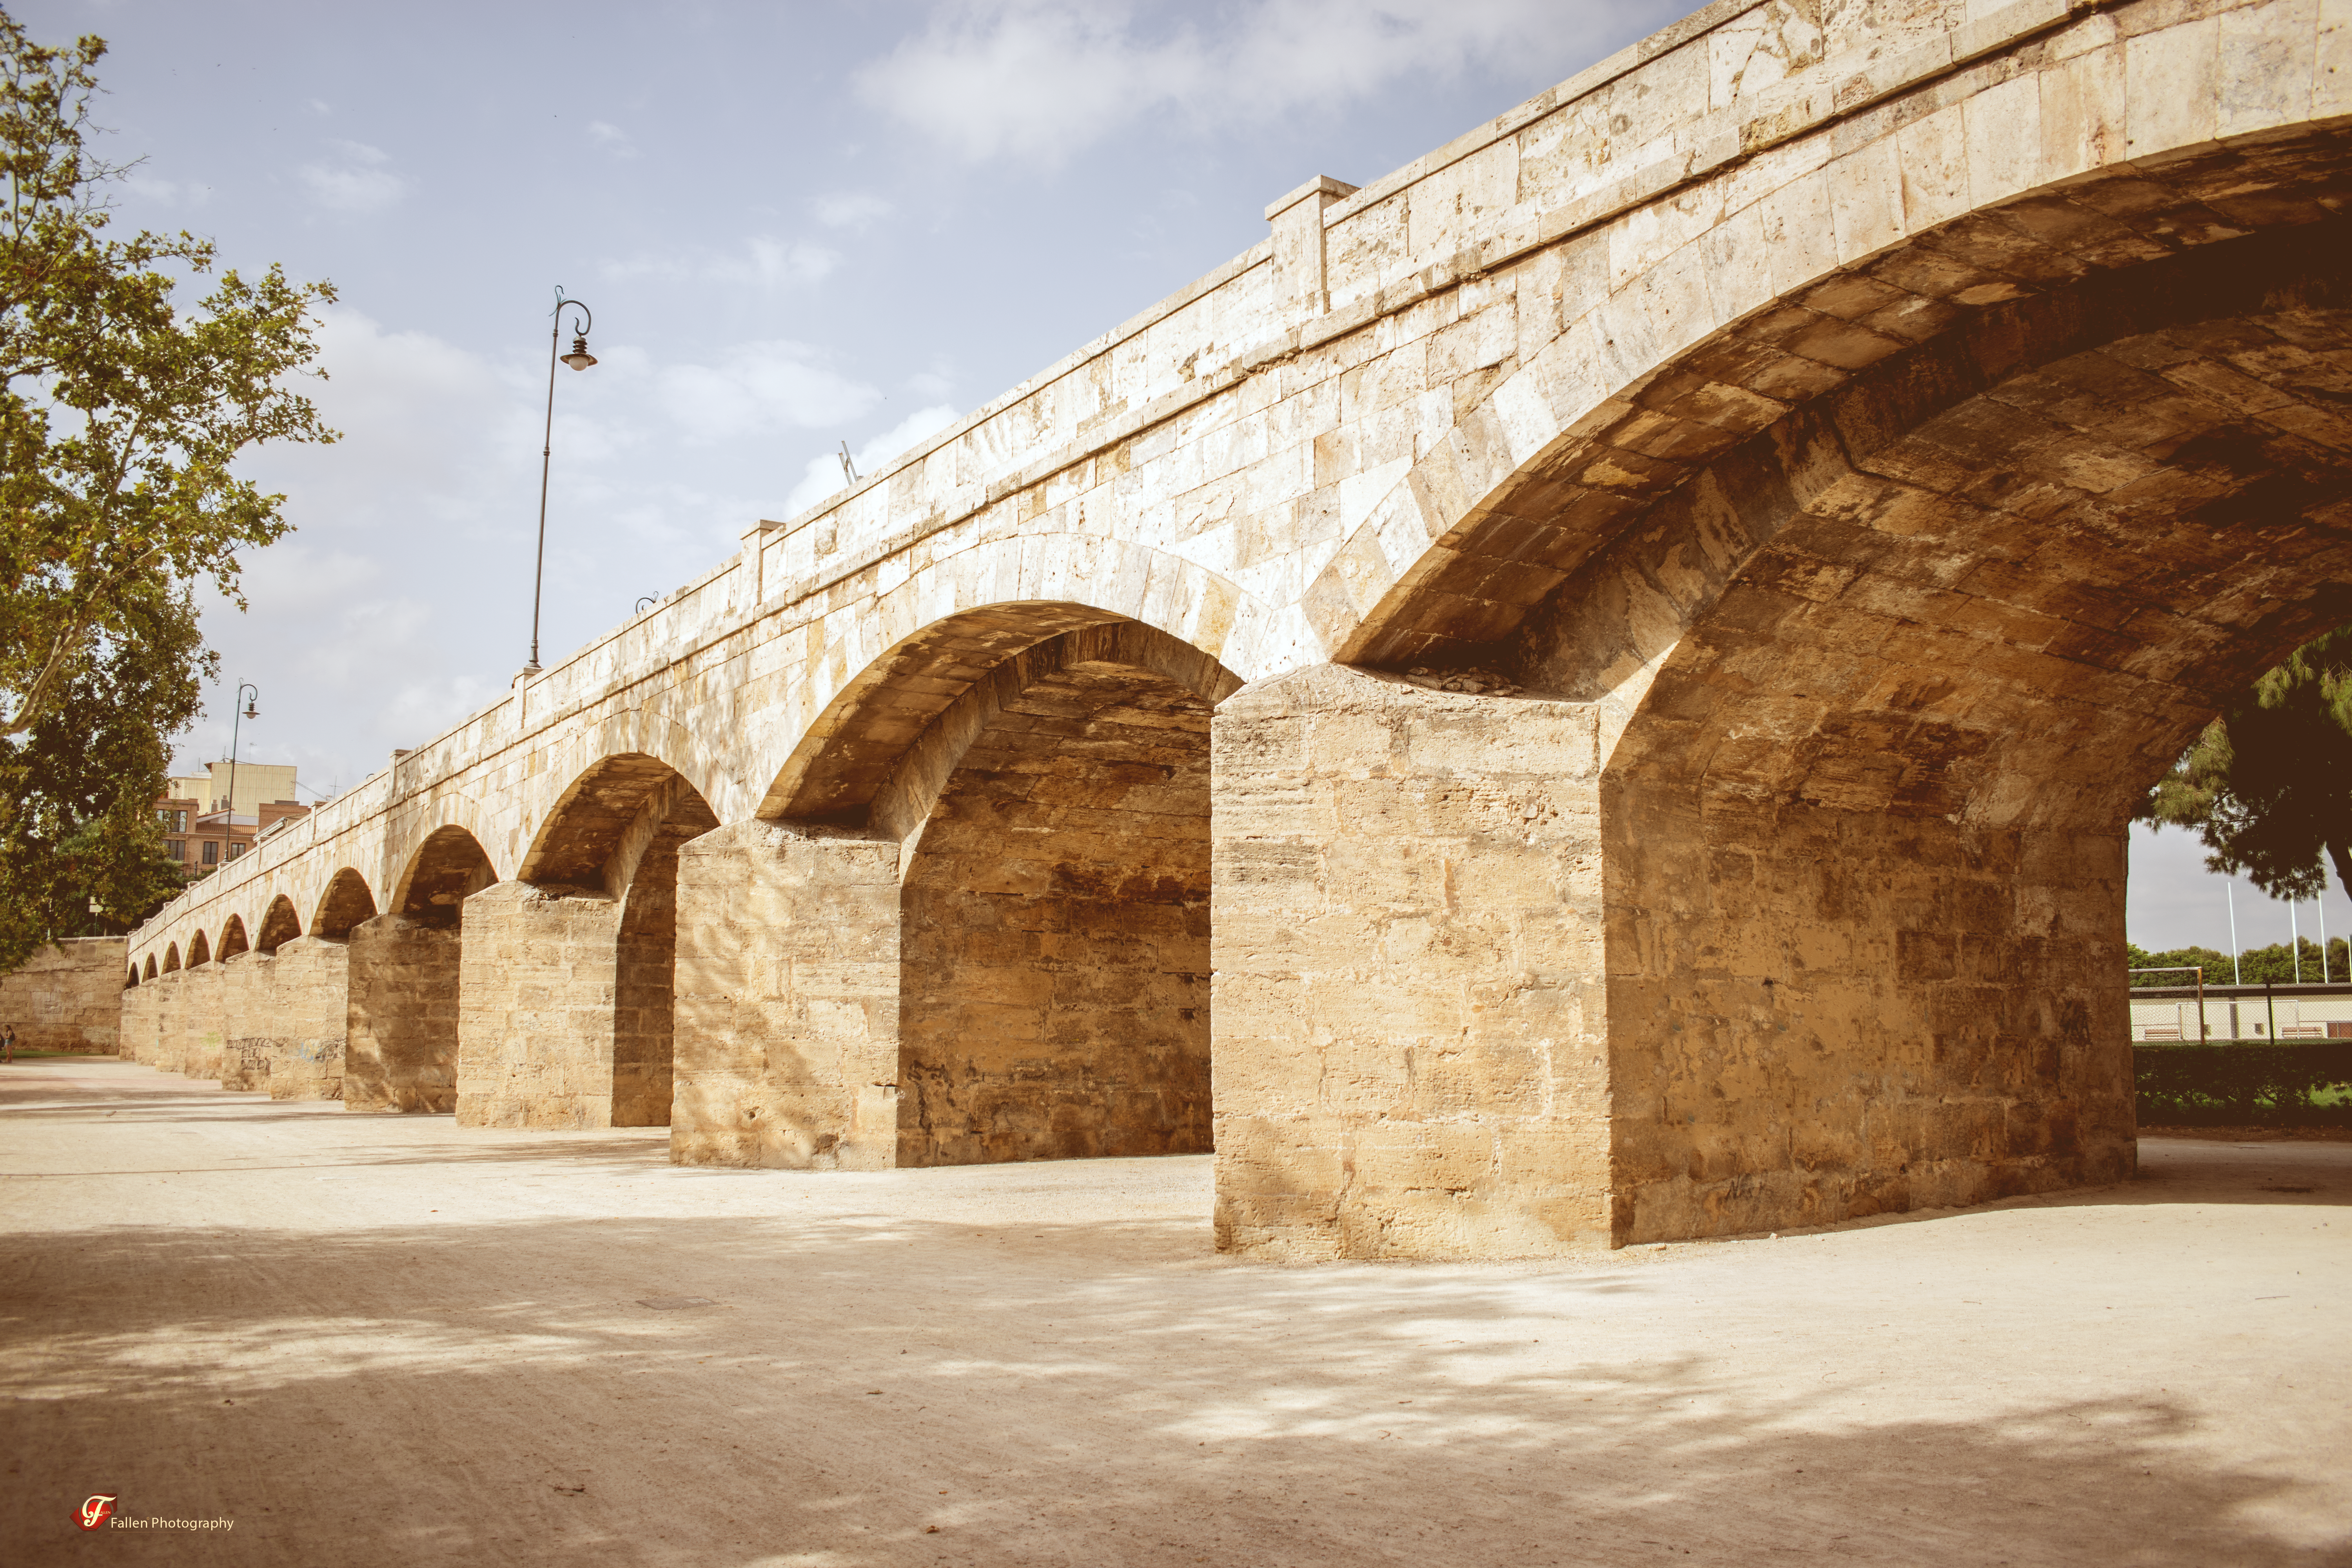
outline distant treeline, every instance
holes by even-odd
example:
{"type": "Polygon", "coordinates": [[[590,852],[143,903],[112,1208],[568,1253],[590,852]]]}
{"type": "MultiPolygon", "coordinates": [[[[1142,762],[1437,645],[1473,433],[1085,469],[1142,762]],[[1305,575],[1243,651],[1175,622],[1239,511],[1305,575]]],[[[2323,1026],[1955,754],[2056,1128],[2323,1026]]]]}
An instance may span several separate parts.
{"type": "MultiPolygon", "coordinates": [[[[2153,953],[2128,943],[2129,966],[2134,969],[2200,966],[2206,985],[2242,984],[2291,984],[2296,981],[2296,952],[2287,943],[2242,950],[2234,968],[2230,954],[2203,947],[2190,947],[2153,953]]],[[[2329,940],[2324,970],[2319,942],[2309,937],[2300,940],[2302,981],[2307,984],[2326,979],[2341,983],[2352,978],[2352,954],[2344,937],[2329,940]]],[[[2195,984],[2194,976],[2183,975],[2134,975],[2134,986],[2166,986],[2195,984]]]]}

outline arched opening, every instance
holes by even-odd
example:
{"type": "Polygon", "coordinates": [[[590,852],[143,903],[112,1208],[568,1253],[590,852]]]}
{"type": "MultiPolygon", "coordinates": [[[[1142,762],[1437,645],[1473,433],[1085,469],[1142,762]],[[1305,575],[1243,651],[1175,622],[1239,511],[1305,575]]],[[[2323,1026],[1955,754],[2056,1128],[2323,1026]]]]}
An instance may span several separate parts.
{"type": "Polygon", "coordinates": [[[192,969],[208,964],[212,959],[207,937],[201,930],[191,938],[186,966],[192,969]]]}
{"type": "Polygon", "coordinates": [[[1212,657],[1164,633],[1080,605],[997,605],[924,629],[849,683],[767,795],[776,817],[714,832],[687,847],[679,892],[693,928],[695,986],[679,991],[680,1107],[672,1152],[682,1162],[870,1167],[1208,1151],[1213,1140],[1208,1060],[1208,731],[1211,708],[1241,684],[1212,657]]]}
{"type": "Polygon", "coordinates": [[[266,910],[255,945],[259,952],[273,955],[287,942],[299,938],[301,933],[299,918],[290,899],[281,894],[273,899],[266,910]]]}
{"type": "Polygon", "coordinates": [[[1914,243],[1795,304],[1735,326],[1631,388],[1620,424],[1556,444],[1460,530],[1357,646],[1391,669],[1470,672],[1519,703],[1587,714],[1599,775],[1588,840],[1597,953],[1581,961],[1607,1142],[1606,1226],[1616,1242],[1762,1230],[2116,1179],[2132,1169],[2134,1130],[2123,960],[2124,824],[2131,804],[2231,691],[2315,633],[2352,619],[2352,431],[2341,410],[2352,351],[2352,228],[2278,197],[2286,229],[2167,251],[2154,241],[2096,250],[2032,240],[2065,202],[2098,205],[2084,188],[2019,204],[2007,258],[1992,259],[1992,214],[1914,243]],[[1906,342],[1860,325],[1861,302],[1898,321],[1893,282],[1966,259],[1980,300],[1912,312],[1906,342]],[[1808,341],[1844,359],[1795,374],[1808,341]]]}
{"type": "Polygon", "coordinates": [[[347,1111],[449,1113],[457,1107],[463,954],[461,924],[465,900],[499,880],[488,857],[466,828],[446,825],[429,833],[409,856],[384,914],[355,919],[374,903],[363,882],[348,868],[339,871],[323,898],[318,928],[323,935],[341,924],[347,945],[342,956],[347,1026],[340,1068],[341,1091],[347,1111]]]}
{"type": "Polygon", "coordinates": [[[375,917],[377,912],[374,898],[364,878],[356,870],[347,867],[339,869],[329,883],[313,917],[312,931],[314,935],[337,940],[346,940],[354,927],[375,917]]]}
{"type": "Polygon", "coordinates": [[[223,929],[217,956],[223,960],[248,951],[249,947],[246,928],[240,917],[232,915],[223,929]]]}
{"type": "Polygon", "coordinates": [[[469,963],[458,1116],[470,1124],[543,1126],[667,1126],[670,1121],[674,1079],[674,1011],[678,848],[718,825],[710,807],[688,779],[653,755],[629,751],[604,756],[583,771],[549,814],[506,895],[468,910],[467,939],[497,965],[469,963]]]}
{"type": "Polygon", "coordinates": [[[152,952],[145,961],[144,971],[144,978],[149,981],[154,980],[158,973],[158,963],[156,958],[152,952]]]}
{"type": "Polygon", "coordinates": [[[1213,1146],[1210,1066],[1209,732],[1213,697],[1118,658],[1119,649],[1066,646],[1111,638],[1077,633],[1031,653],[977,723],[908,848],[902,890],[899,1164],[925,1165],[1209,1152],[1213,1146]]]}
{"type": "Polygon", "coordinates": [[[168,973],[179,971],[182,967],[179,948],[176,942],[168,942],[162,972],[168,973]]]}
{"type": "Polygon", "coordinates": [[[126,990],[137,987],[141,983],[141,973],[138,966],[134,963],[129,967],[124,988],[126,990]]]}
{"type": "Polygon", "coordinates": [[[392,901],[397,913],[419,925],[453,930],[458,925],[465,899],[495,884],[499,880],[488,856],[470,832],[460,826],[446,826],[432,832],[417,848],[392,901]]]}

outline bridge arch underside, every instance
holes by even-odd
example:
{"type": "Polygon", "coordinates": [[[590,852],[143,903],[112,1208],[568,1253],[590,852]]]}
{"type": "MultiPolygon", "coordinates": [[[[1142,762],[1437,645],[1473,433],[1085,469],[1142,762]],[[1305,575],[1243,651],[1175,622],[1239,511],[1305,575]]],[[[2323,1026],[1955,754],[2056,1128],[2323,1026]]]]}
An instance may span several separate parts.
{"type": "MultiPolygon", "coordinates": [[[[1776,1228],[2123,1178],[2133,1169],[2135,1125],[2123,984],[2126,823],[2132,805],[2230,694],[2300,642],[2352,618],[2352,224],[2311,207],[2313,187],[2275,193],[2292,226],[2225,238],[2155,182],[2116,181],[1986,217],[1888,263],[1923,268],[2004,258],[2011,270],[1992,303],[1928,314],[1906,345],[1844,336],[1861,368],[1819,371],[1820,391],[1770,405],[1734,383],[1772,331],[1828,332],[1820,311],[1736,328],[1649,378],[1612,445],[1565,442],[1504,490],[1361,649],[1379,662],[1516,693],[1446,697],[1488,710],[1500,735],[1525,733],[1539,713],[1588,721],[1597,777],[1585,820],[1551,845],[1588,870],[1564,902],[1585,924],[1559,974],[1524,973],[1506,1005],[1564,997],[1529,1032],[1580,1042],[1591,1066],[1574,1090],[1585,1184],[1528,1184],[1552,1228],[1601,1226],[1615,1243],[1776,1228]],[[2193,248],[2155,243],[2129,228],[2134,203],[2151,226],[2207,224],[2193,248]],[[2103,202],[2126,221],[2089,225],[2103,202]]],[[[1828,285],[1850,314],[1897,304],[1852,277],[1828,285]]],[[[1264,1179],[1221,1195],[1221,1222],[1249,1223],[1264,1179]]]]}
{"type": "Polygon", "coordinates": [[[1210,1150],[1208,734],[1213,705],[1240,685],[1214,658],[1155,629],[1074,605],[1001,605],[926,629],[852,684],[821,725],[831,743],[797,756],[769,797],[800,815],[730,826],[688,846],[682,879],[681,1105],[672,1147],[680,1161],[867,1168],[1199,1152],[1210,1150]]]}
{"type": "Polygon", "coordinates": [[[677,886],[679,847],[719,825],[706,800],[680,773],[650,754],[624,752],[603,757],[583,771],[549,813],[514,879],[469,895],[463,904],[457,1114],[461,1125],[542,1127],[664,1126],[670,1122],[673,1094],[677,886]]]}

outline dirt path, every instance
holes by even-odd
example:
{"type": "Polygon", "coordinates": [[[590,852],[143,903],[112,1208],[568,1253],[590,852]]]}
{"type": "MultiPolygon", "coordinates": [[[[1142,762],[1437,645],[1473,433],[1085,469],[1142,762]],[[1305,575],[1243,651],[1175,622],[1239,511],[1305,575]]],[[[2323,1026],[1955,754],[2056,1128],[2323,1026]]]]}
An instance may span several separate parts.
{"type": "Polygon", "coordinates": [[[1801,1237],[1632,1250],[1572,1265],[1275,1268],[1223,1262],[1210,1252],[1206,1158],[823,1174],[673,1168],[662,1132],[502,1134],[226,1093],[128,1063],[47,1059],[0,1069],[0,1373],[7,1404],[0,1562],[280,1564],[1469,1564],[1720,1563],[2271,1564],[2352,1561],[2352,1145],[2147,1141],[2143,1181],[2101,1193],[1801,1237]],[[73,1510],[92,1491],[118,1492],[123,1518],[233,1519],[229,1531],[74,1530],[73,1510]]]}

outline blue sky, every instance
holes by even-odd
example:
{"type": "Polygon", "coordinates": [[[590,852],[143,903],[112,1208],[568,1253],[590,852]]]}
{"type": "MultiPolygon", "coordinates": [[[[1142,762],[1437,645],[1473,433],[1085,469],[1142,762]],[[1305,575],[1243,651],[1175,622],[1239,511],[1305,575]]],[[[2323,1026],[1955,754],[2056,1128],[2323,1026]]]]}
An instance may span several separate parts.
{"type": "MultiPolygon", "coordinates": [[[[331,449],[262,454],[248,471],[287,495],[297,532],[248,564],[249,615],[208,615],[225,679],[259,685],[263,720],[242,730],[248,758],[297,763],[317,790],[344,788],[502,689],[526,656],[549,307],[558,283],[595,309],[597,368],[559,384],[542,647],[550,661],[718,562],[753,520],[793,513],[839,486],[838,442],[870,467],[1262,238],[1264,204],[1318,174],[1366,184],[1670,21],[1685,7],[1527,0],[1271,0],[1166,6],[1044,0],[806,5],[268,4],[36,0],[11,8],[43,40],[104,35],[106,155],[143,159],[120,196],[121,223],[210,234],[230,264],[335,282],[319,402],[348,439],[331,449]]],[[[2178,833],[2135,845],[2133,935],[2148,945],[2226,941],[2220,887],[2178,833]]],[[[181,746],[184,763],[226,754],[227,701],[181,746]]],[[[2242,933],[2268,919],[2284,910],[2241,893],[2242,933]]],[[[2329,930],[2352,932],[2352,906],[2336,897],[2329,930]]]]}

